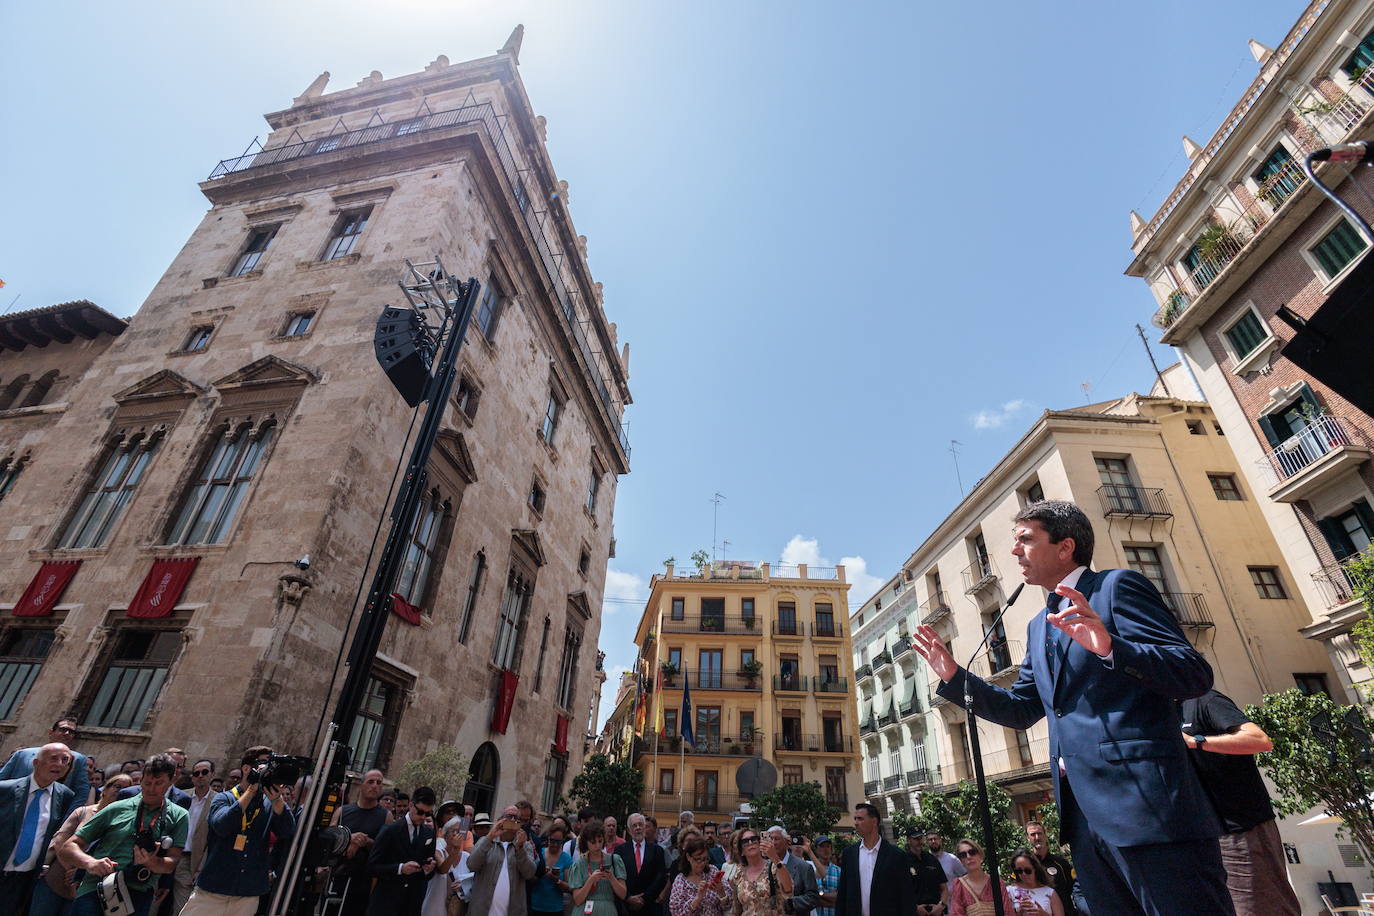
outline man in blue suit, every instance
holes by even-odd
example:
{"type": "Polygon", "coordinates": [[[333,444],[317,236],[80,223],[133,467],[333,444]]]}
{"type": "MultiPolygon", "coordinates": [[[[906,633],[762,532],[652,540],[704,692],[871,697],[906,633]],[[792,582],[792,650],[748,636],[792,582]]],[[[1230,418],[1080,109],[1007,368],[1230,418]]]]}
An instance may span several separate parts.
{"type": "Polygon", "coordinates": [[[58,781],[71,765],[72,753],[64,744],[52,743],[37,749],[29,774],[17,778],[0,781],[0,882],[0,914],[25,914],[35,880],[44,861],[48,845],[72,808],[74,797],[70,789],[58,781]]]}
{"type": "MultiPolygon", "coordinates": [[[[87,756],[70,749],[70,745],[79,735],[77,722],[74,718],[62,717],[54,723],[49,734],[49,743],[60,743],[68,746],[72,761],[71,769],[61,781],[73,792],[76,806],[87,804],[90,790],[87,756]]],[[[36,746],[16,750],[0,770],[0,780],[13,779],[29,775],[33,767],[33,761],[40,748],[36,746]]]]}
{"type": "Polygon", "coordinates": [[[1187,755],[1175,702],[1203,694],[1214,682],[1210,666],[1190,645],[1152,584],[1132,570],[1089,571],[1094,539],[1090,521],[1077,505],[1059,500],[1030,504],[1016,516],[1013,549],[1026,583],[1050,589],[1048,606],[1028,624],[1027,651],[1017,680],[1008,688],[995,687],[959,668],[931,626],[918,627],[913,644],[943,682],[938,695],[962,705],[966,681],[971,687],[976,715],[1010,728],[1025,729],[1046,716],[1049,724],[1050,766],[1061,815],[1061,829],[1072,848],[1073,862],[1094,916],[1209,916],[1233,913],[1217,838],[1222,830],[1187,755]]]}

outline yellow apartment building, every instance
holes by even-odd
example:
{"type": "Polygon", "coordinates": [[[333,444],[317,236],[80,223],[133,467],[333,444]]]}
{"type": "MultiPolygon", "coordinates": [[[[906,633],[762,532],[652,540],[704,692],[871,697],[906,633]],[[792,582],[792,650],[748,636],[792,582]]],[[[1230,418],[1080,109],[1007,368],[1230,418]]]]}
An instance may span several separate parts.
{"type": "Polygon", "coordinates": [[[839,825],[852,825],[851,806],[861,800],[854,686],[844,569],[730,561],[686,570],[669,565],[651,580],[651,592],[635,634],[639,675],[655,687],[641,737],[633,734],[633,702],[624,704],[611,728],[626,738],[620,742],[644,776],[643,810],[667,825],[683,810],[692,810],[699,821],[726,819],[772,785],[815,781],[843,814],[839,825]],[[683,693],[690,695],[691,742],[683,741],[683,693]],[[657,726],[659,700],[663,711],[661,731],[657,726]]]}

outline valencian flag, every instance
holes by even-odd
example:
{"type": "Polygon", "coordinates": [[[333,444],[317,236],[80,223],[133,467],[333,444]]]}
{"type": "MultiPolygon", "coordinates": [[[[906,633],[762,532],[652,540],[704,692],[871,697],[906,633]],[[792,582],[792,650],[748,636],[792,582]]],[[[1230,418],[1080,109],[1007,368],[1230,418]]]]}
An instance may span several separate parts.
{"type": "Polygon", "coordinates": [[[655,691],[655,729],[658,734],[662,734],[665,729],[665,725],[664,704],[662,690],[663,686],[662,682],[663,676],[661,669],[657,678],[657,685],[655,691]]]}
{"type": "Polygon", "coordinates": [[[690,677],[684,677],[683,697],[680,718],[679,730],[684,742],[684,746],[690,746],[694,744],[693,732],[691,722],[690,677]]]}
{"type": "Polygon", "coordinates": [[[635,734],[641,737],[644,735],[647,712],[647,697],[643,688],[644,686],[643,675],[637,677],[637,693],[634,726],[635,734]]]}

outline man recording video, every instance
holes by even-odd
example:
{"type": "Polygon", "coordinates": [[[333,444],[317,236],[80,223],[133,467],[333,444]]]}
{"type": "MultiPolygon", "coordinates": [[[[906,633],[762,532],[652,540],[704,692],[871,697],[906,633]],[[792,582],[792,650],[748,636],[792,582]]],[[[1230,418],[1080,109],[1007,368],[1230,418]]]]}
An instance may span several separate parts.
{"type": "Polygon", "coordinates": [[[185,916],[254,916],[260,897],[268,892],[270,886],[272,839],[279,845],[289,842],[295,831],[295,817],[286,804],[285,794],[299,774],[298,769],[275,777],[270,763],[273,753],[269,746],[254,746],[245,751],[242,760],[245,781],[230,791],[220,793],[212,800],[208,821],[206,855],[193,892],[181,914],[185,916]]]}
{"type": "Polygon", "coordinates": [[[159,876],[174,872],[187,837],[187,811],[168,802],[166,796],[178,767],[176,761],[163,753],[144,762],[139,795],[111,803],[92,816],[58,851],[58,859],[68,867],[86,870],[87,875],[78,888],[71,912],[72,916],[99,916],[104,911],[102,900],[105,895],[126,892],[132,907],[132,916],[147,916],[159,876]],[[101,858],[96,858],[87,851],[97,845],[101,858]],[[123,872],[111,881],[105,880],[117,872],[123,872]]]}

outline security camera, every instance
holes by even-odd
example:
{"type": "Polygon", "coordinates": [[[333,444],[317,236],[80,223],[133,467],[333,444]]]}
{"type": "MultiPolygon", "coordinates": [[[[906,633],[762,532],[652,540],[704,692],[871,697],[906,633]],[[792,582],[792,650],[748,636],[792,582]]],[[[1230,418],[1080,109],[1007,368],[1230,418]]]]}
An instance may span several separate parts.
{"type": "Polygon", "coordinates": [[[311,560],[309,554],[305,554],[293,563],[299,570],[304,571],[308,570],[311,565],[311,560]]]}

